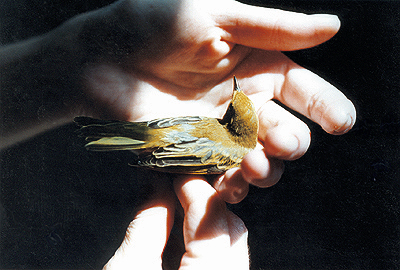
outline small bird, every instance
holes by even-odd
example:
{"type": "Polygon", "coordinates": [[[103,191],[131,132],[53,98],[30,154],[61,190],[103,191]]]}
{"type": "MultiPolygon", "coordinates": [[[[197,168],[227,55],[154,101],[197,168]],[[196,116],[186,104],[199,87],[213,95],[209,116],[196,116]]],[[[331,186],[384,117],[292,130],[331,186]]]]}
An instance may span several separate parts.
{"type": "Polygon", "coordinates": [[[85,145],[86,149],[96,151],[130,150],[137,155],[137,160],[133,166],[143,167],[163,172],[189,174],[220,174],[231,168],[238,167],[246,154],[256,147],[258,135],[258,119],[254,105],[239,87],[236,77],[234,77],[234,87],[232,99],[222,119],[198,116],[174,117],[158,119],[142,122],[111,121],[94,119],[87,117],[76,117],[74,121],[81,127],[78,131],[79,135],[86,138],[90,142],[85,145]]]}

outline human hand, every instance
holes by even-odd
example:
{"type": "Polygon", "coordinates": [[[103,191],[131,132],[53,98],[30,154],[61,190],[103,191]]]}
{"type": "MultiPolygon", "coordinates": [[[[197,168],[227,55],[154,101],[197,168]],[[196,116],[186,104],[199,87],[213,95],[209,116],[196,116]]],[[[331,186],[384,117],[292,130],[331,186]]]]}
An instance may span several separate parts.
{"type": "Polygon", "coordinates": [[[165,179],[160,180],[161,175],[153,175],[158,185],[155,192],[141,207],[130,224],[123,242],[109,262],[105,265],[104,269],[150,269],[161,269],[163,264],[164,269],[170,269],[168,263],[175,265],[180,262],[180,269],[242,269],[249,269],[249,259],[247,243],[247,230],[243,222],[235,215],[226,209],[226,205],[215,190],[199,176],[184,177],[177,177],[174,181],[174,188],[167,186],[170,182],[165,179]],[[172,252],[178,255],[167,259],[163,254],[174,222],[175,198],[173,188],[184,210],[183,232],[185,249],[181,258],[180,254],[179,245],[172,245],[172,252]]]}
{"type": "Polygon", "coordinates": [[[188,0],[179,2],[176,7],[164,10],[162,1],[143,1],[137,9],[137,1],[119,1],[106,12],[98,14],[84,28],[85,44],[98,44],[98,30],[91,38],[92,27],[112,21],[115,32],[105,31],[114,47],[128,47],[135,44],[139,47],[125,50],[126,54],[116,56],[108,52],[106,56],[99,54],[84,70],[85,99],[82,105],[88,114],[104,118],[112,118],[131,121],[142,121],[162,117],[189,115],[222,116],[231,97],[232,92],[231,77],[236,75],[244,92],[253,100],[257,109],[260,124],[259,135],[260,146],[244,158],[241,168],[229,171],[214,181],[214,186],[225,200],[232,203],[238,202],[246,196],[249,183],[262,187],[271,186],[278,181],[283,171],[283,160],[292,160],[304,155],[310,143],[310,131],[306,125],[272,100],[276,99],[321,125],[323,129],[332,134],[342,134],[351,128],[355,121],[355,108],[343,94],[330,84],[311,72],[297,65],[278,51],[295,50],[315,46],[331,38],[339,29],[338,17],[325,15],[307,15],[246,5],[229,0],[211,1],[188,0]],[[118,46],[118,33],[131,29],[137,32],[135,23],[148,20],[154,23],[148,29],[145,46],[139,44],[134,40],[126,39],[123,45],[118,46]]]}
{"type": "MultiPolygon", "coordinates": [[[[213,182],[221,198],[232,203],[240,201],[247,193],[249,183],[262,187],[270,186],[278,181],[283,171],[283,164],[280,160],[296,159],[305,153],[310,143],[309,129],[305,124],[275,103],[276,99],[321,125],[328,133],[342,134],[351,128],[355,121],[355,109],[349,100],[334,87],[313,73],[298,66],[279,51],[297,50],[317,45],[329,39],[338,31],[339,23],[337,17],[308,15],[250,6],[229,0],[212,1],[208,0],[166,1],[131,1],[123,0],[103,9],[79,16],[44,37],[6,48],[3,52],[6,69],[15,73],[18,80],[21,76],[16,68],[33,50],[34,56],[28,64],[34,63],[41,76],[27,80],[26,85],[31,81],[37,82],[23,98],[32,102],[21,112],[19,99],[12,98],[26,87],[9,87],[10,99],[15,106],[3,106],[8,125],[13,127],[18,125],[19,130],[26,129],[26,123],[34,121],[44,126],[41,130],[62,123],[76,115],[87,114],[93,116],[132,121],[140,121],[169,116],[188,115],[222,116],[231,98],[232,91],[231,78],[236,75],[244,92],[251,98],[257,107],[260,125],[258,149],[250,153],[244,158],[241,168],[228,171],[213,182]],[[57,91],[65,85],[50,85],[60,81],[60,76],[74,82],[76,76],[81,78],[84,85],[84,92],[79,88],[69,92],[67,83],[61,94],[57,91]],[[42,67],[56,70],[48,79],[42,67]],[[18,51],[24,45],[29,46],[31,50],[20,50],[18,55],[10,52],[18,51]],[[56,121],[45,119],[50,115],[63,120],[56,121]],[[63,69],[58,63],[72,63],[63,69]],[[46,91],[37,91],[43,82],[46,91]],[[43,60],[47,55],[52,59],[43,60]],[[14,54],[17,61],[12,62],[14,54]]],[[[244,258],[245,229],[239,219],[227,213],[219,199],[215,199],[216,205],[210,212],[190,212],[208,205],[204,202],[215,195],[208,185],[205,199],[197,197],[197,189],[192,196],[185,197],[184,184],[176,191],[186,211],[185,219],[191,226],[185,229],[187,254],[183,261],[191,262],[192,255],[202,256],[203,248],[220,239],[229,238],[238,239],[240,258],[244,258]],[[239,233],[230,231],[229,226],[216,227],[214,231],[218,237],[203,238],[193,233],[203,222],[198,223],[202,216],[226,224],[238,222],[231,228],[239,228],[239,233]]],[[[144,246],[150,247],[149,252],[135,253],[139,256],[153,256],[160,262],[161,252],[171,226],[171,215],[163,218],[166,231],[161,231],[160,224],[151,222],[170,212],[172,193],[167,192],[157,200],[153,200],[159,208],[150,203],[143,206],[141,214],[134,221],[120,250],[129,251],[133,242],[138,243],[137,248],[145,251],[144,246]],[[161,242],[151,237],[156,232],[165,233],[161,242]],[[158,227],[154,230],[141,224],[142,219],[145,225],[152,224],[158,227]],[[159,247],[158,252],[151,252],[155,246],[159,247]],[[142,230],[149,233],[142,236],[142,230]]],[[[231,247],[225,240],[226,254],[231,254],[231,247]]],[[[34,130],[20,137],[25,138],[39,131],[34,130]]],[[[14,137],[10,128],[6,126],[9,137],[14,137]]],[[[197,177],[182,178],[183,183],[197,177]]],[[[212,255],[205,250],[205,258],[212,255]]]]}

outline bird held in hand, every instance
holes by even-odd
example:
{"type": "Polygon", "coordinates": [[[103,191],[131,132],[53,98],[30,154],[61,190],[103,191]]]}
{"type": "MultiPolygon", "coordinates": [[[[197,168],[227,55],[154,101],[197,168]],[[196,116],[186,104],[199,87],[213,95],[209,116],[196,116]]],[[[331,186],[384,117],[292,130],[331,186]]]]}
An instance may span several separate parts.
{"type": "Polygon", "coordinates": [[[90,142],[85,146],[88,150],[99,151],[132,150],[137,156],[137,162],[132,165],[170,173],[197,174],[215,174],[222,173],[231,168],[238,167],[246,154],[256,147],[258,135],[258,120],[255,108],[252,102],[241,90],[234,76],[234,89],[232,99],[222,119],[198,116],[174,117],[158,119],[142,122],[111,121],[94,119],[87,117],[76,117],[75,122],[81,127],[78,132],[90,142]]]}

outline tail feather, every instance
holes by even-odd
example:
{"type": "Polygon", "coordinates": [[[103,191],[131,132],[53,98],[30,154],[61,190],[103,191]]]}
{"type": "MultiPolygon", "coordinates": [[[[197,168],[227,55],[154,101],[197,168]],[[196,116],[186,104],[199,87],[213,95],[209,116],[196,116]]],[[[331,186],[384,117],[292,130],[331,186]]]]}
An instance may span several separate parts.
{"type": "Polygon", "coordinates": [[[109,120],[105,120],[97,119],[89,117],[81,116],[79,116],[74,118],[74,122],[79,126],[84,127],[82,126],[97,125],[105,125],[111,123],[120,122],[122,121],[109,120]]]}
{"type": "Polygon", "coordinates": [[[77,131],[79,136],[86,137],[86,140],[91,141],[84,146],[89,150],[96,151],[132,150],[141,148],[141,146],[145,145],[148,138],[147,132],[148,128],[145,124],[119,121],[101,120],[88,117],[76,117],[74,120],[81,128],[77,131]]]}
{"type": "Polygon", "coordinates": [[[146,143],[144,141],[136,140],[130,138],[122,137],[105,137],[98,140],[94,141],[93,141],[85,145],[85,146],[88,150],[97,151],[107,151],[128,150],[133,150],[138,149],[146,143]]]}

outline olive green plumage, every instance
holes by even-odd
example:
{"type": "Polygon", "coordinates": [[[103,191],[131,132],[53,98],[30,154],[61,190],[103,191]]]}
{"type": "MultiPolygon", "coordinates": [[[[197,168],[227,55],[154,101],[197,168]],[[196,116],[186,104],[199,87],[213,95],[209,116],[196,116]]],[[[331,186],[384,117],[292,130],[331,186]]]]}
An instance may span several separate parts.
{"type": "Polygon", "coordinates": [[[234,78],[234,90],[232,99],[223,118],[219,119],[197,116],[176,117],[157,119],[144,122],[132,122],[100,120],[87,117],[76,117],[75,121],[80,127],[79,132],[80,136],[84,136],[90,142],[85,146],[88,150],[99,151],[132,150],[137,156],[138,160],[133,166],[144,167],[165,172],[192,174],[213,174],[222,173],[231,168],[239,166],[245,154],[254,149],[257,143],[258,121],[254,106],[250,99],[240,90],[236,78],[234,78]]]}

